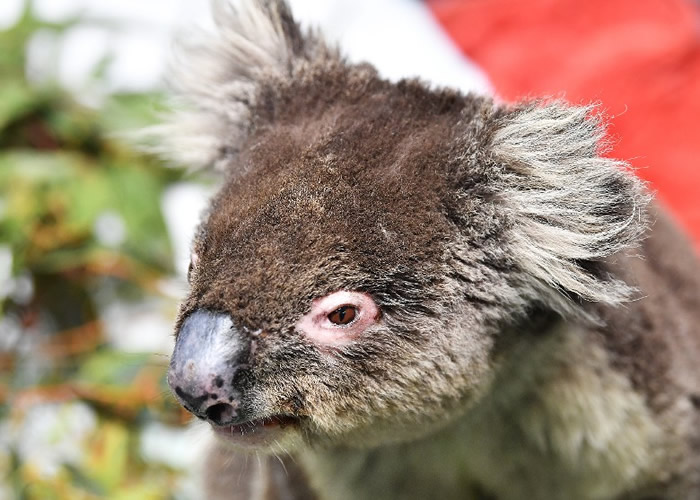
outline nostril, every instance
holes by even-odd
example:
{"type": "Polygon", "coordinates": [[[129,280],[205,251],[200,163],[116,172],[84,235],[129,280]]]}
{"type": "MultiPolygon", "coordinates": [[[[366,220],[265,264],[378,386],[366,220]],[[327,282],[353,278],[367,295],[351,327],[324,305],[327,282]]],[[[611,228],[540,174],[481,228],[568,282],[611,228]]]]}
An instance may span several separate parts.
{"type": "Polygon", "coordinates": [[[197,415],[197,411],[201,406],[207,399],[207,395],[199,396],[194,396],[184,391],[180,386],[175,386],[175,392],[182,402],[183,406],[189,411],[197,415]]]}
{"type": "Polygon", "coordinates": [[[232,405],[225,403],[219,403],[213,405],[206,409],[206,418],[217,425],[223,425],[234,420],[234,417],[236,413],[235,409],[232,405]]]}

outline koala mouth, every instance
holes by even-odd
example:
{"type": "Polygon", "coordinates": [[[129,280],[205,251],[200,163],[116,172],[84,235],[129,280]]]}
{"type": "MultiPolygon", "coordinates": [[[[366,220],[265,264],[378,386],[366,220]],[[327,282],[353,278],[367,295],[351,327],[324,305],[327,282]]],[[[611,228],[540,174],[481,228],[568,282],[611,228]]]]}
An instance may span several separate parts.
{"type": "Polygon", "coordinates": [[[274,415],[270,416],[251,420],[238,424],[219,426],[211,424],[217,435],[236,441],[235,440],[256,434],[262,435],[276,432],[284,429],[290,426],[296,426],[299,422],[299,418],[289,415],[274,415]]]}

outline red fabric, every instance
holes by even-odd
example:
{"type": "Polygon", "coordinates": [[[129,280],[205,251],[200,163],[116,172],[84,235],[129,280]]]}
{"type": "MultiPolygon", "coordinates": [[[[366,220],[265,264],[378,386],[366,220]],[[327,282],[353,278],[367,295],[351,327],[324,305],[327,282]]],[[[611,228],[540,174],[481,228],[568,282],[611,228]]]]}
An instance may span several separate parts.
{"type": "Polygon", "coordinates": [[[431,11],[458,46],[488,74],[497,92],[507,101],[529,96],[561,96],[574,103],[600,102],[610,121],[609,131],[616,142],[612,156],[625,159],[640,169],[637,173],[649,182],[700,246],[700,73],[700,2],[689,0],[429,0],[431,11]]]}

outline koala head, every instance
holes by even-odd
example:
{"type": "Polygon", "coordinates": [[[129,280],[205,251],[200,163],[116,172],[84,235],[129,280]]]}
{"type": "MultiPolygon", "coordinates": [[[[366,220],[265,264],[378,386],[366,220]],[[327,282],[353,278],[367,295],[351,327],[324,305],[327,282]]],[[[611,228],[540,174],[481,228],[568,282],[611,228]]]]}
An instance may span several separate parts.
{"type": "Polygon", "coordinates": [[[248,1],[235,9],[219,1],[216,33],[183,42],[183,61],[172,78],[184,106],[159,130],[164,150],[180,162],[220,169],[223,183],[210,205],[193,243],[189,293],[182,305],[176,327],[177,340],[167,380],[186,409],[212,424],[218,435],[237,446],[263,449],[300,443],[363,445],[414,438],[446,424],[466,410],[487,389],[497,367],[495,353],[499,336],[542,311],[587,321],[586,303],[619,304],[631,291],[608,273],[603,259],[636,242],[642,229],[643,189],[622,163],[600,156],[602,129],[592,109],[552,101],[499,106],[487,98],[430,88],[419,81],[386,82],[368,65],[352,65],[313,33],[302,33],[284,3],[248,1]]]}

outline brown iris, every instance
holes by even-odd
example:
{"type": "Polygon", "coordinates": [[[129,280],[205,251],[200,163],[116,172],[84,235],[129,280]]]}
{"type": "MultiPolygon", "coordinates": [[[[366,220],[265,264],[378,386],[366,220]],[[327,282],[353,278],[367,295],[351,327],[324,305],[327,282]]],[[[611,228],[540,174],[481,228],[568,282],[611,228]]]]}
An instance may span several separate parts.
{"type": "Polygon", "coordinates": [[[351,323],[355,319],[357,314],[357,309],[353,306],[347,305],[339,308],[332,312],[327,316],[330,322],[337,325],[347,325],[351,323]]]}

